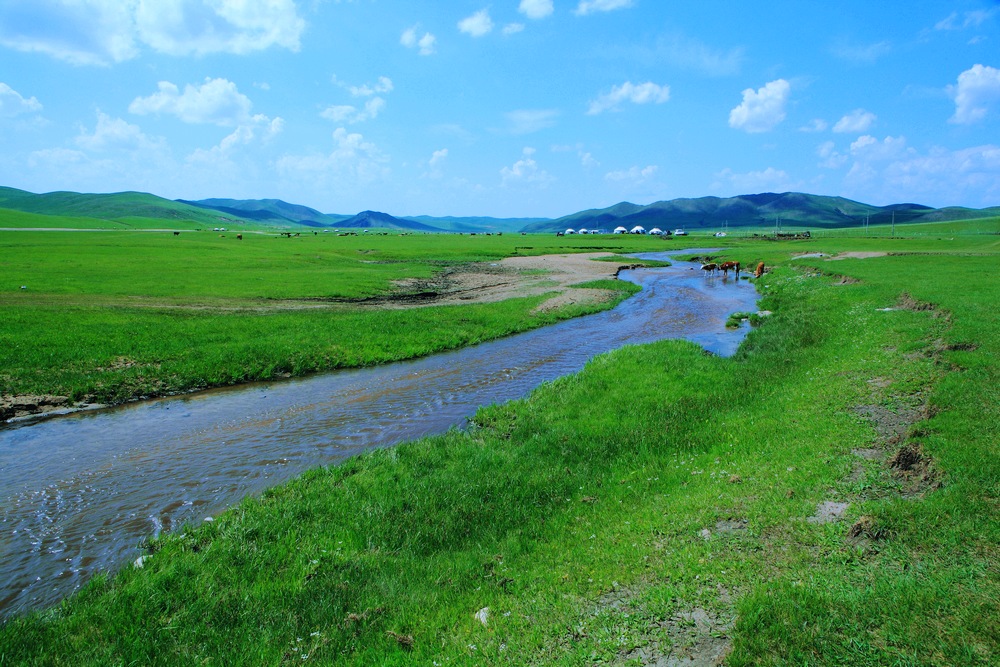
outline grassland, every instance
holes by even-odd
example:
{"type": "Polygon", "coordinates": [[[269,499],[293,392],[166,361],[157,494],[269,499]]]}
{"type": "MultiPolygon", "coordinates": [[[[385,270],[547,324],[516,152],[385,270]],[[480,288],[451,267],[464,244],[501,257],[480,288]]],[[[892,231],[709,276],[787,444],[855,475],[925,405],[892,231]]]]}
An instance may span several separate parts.
{"type": "Polygon", "coordinates": [[[157,539],[145,567],[94,581],[80,595],[47,612],[9,620],[0,629],[0,664],[652,665],[687,656],[704,662],[725,654],[728,665],[991,665],[1000,660],[1000,524],[997,520],[1000,426],[1000,282],[989,278],[1000,253],[999,238],[975,235],[945,239],[816,239],[807,242],[750,244],[727,238],[724,254],[747,265],[763,260],[772,270],[759,281],[763,308],[771,311],[732,359],[707,356],[693,344],[670,341],[600,355],[580,374],[543,386],[525,400],[480,409],[473,428],[362,456],[336,468],[319,469],[228,511],[213,523],[157,539]],[[796,254],[887,251],[890,255],[865,259],[791,259],[796,254]]]}
{"type": "MultiPolygon", "coordinates": [[[[5,279],[0,291],[0,396],[48,395],[69,397],[73,401],[113,403],[204,388],[415,357],[503,336],[609,306],[614,302],[539,311],[540,296],[487,305],[443,306],[404,311],[365,307],[365,300],[398,293],[397,280],[431,279],[442,270],[517,255],[587,250],[634,251],[674,247],[664,240],[632,237],[582,239],[570,244],[554,237],[425,235],[406,236],[307,234],[292,238],[247,233],[241,241],[234,234],[130,232],[44,232],[0,233],[0,269],[5,279]]],[[[634,286],[617,283],[622,299],[634,286]]]]}

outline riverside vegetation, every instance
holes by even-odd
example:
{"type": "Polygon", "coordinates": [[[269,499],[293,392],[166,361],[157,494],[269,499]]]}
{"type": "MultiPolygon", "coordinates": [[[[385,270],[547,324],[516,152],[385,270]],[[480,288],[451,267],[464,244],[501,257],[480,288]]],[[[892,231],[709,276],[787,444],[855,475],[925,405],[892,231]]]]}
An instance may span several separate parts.
{"type": "Polygon", "coordinates": [[[724,657],[728,665],[990,665],[1000,657],[998,481],[1000,429],[1000,281],[990,278],[1000,252],[1000,236],[955,236],[950,226],[939,236],[911,239],[824,238],[790,243],[751,243],[727,239],[724,257],[774,267],[758,281],[765,317],[732,359],[709,356],[690,342],[668,341],[601,354],[579,374],[542,386],[527,399],[480,409],[471,428],[367,454],[337,467],[318,469],[227,511],[212,522],[151,541],[143,566],[100,577],[57,608],[7,620],[0,630],[0,664],[223,664],[650,665],[688,658],[701,665],[724,657]],[[892,253],[863,259],[794,258],[794,254],[892,253]]]}

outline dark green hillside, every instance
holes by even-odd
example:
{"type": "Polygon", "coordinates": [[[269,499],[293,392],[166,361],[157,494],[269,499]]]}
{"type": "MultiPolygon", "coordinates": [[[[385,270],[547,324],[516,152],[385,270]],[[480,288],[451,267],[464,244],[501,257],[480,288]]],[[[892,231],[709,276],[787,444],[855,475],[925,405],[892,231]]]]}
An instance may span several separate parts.
{"type": "Polygon", "coordinates": [[[395,229],[432,232],[440,232],[442,229],[407,219],[397,218],[389,214],[375,211],[363,211],[355,216],[337,223],[340,227],[351,228],[372,228],[395,229]]]}
{"type": "Polygon", "coordinates": [[[177,200],[198,207],[217,211],[254,220],[262,223],[286,226],[298,224],[317,227],[334,226],[351,217],[346,215],[326,214],[306,206],[293,204],[277,199],[243,200],[213,198],[196,201],[177,200]]]}
{"type": "Polygon", "coordinates": [[[624,202],[605,209],[584,211],[546,222],[540,222],[525,227],[525,231],[552,232],[570,228],[594,228],[609,229],[620,225],[629,228],[638,224],[648,228],[656,226],[666,229],[683,228],[691,230],[716,230],[724,226],[733,228],[772,227],[777,223],[786,228],[791,227],[829,229],[894,223],[899,224],[970,219],[996,215],[996,208],[979,210],[958,208],[937,209],[914,203],[896,204],[880,207],[843,198],[799,193],[761,193],[727,198],[711,197],[685,198],[656,202],[643,207],[624,202]]]}

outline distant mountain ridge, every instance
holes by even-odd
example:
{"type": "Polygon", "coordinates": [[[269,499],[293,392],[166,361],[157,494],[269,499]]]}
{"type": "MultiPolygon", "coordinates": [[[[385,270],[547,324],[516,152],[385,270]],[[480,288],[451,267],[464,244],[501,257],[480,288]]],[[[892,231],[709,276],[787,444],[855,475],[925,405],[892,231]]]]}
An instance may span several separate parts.
{"type": "Polygon", "coordinates": [[[793,192],[749,194],[726,198],[713,197],[683,198],[643,205],[625,202],[601,209],[591,209],[558,218],[522,218],[397,216],[375,211],[364,211],[355,215],[332,214],[277,199],[243,200],[217,198],[201,200],[169,200],[147,193],[133,192],[90,194],[69,192],[33,193],[0,185],[0,214],[4,208],[34,215],[32,227],[47,215],[113,222],[122,227],[159,226],[160,221],[172,228],[230,227],[240,225],[285,228],[375,228],[430,232],[553,232],[581,228],[611,231],[617,226],[716,231],[725,227],[771,228],[775,226],[823,229],[889,223],[938,222],[1000,216],[1000,207],[977,209],[958,207],[935,208],[912,203],[875,206],[844,198],[793,192]]]}
{"type": "Polygon", "coordinates": [[[858,226],[867,221],[871,224],[887,224],[895,217],[896,223],[934,222],[1000,215],[1000,207],[977,209],[954,207],[940,209],[909,203],[880,206],[869,205],[844,198],[793,192],[780,193],[764,193],[723,198],[715,197],[685,198],[656,202],[645,206],[623,202],[607,208],[583,211],[552,220],[534,223],[523,228],[529,232],[553,232],[580,228],[610,230],[618,226],[629,228],[639,225],[648,228],[656,226],[666,229],[717,230],[726,227],[772,227],[776,225],[795,227],[832,228],[858,226]]]}

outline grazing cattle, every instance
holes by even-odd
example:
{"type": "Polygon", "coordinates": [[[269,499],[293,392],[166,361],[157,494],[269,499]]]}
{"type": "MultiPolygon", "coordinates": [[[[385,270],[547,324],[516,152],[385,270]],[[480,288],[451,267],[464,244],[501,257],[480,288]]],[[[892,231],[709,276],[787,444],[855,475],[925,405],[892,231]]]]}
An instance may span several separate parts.
{"type": "Polygon", "coordinates": [[[702,265],[701,269],[707,272],[711,275],[715,273],[715,271],[720,267],[715,263],[710,263],[702,265]]]}
{"type": "Polygon", "coordinates": [[[174,231],[173,234],[173,236],[179,236],[180,234],[180,232],[178,231],[174,231]]]}
{"type": "Polygon", "coordinates": [[[765,270],[765,266],[764,262],[760,262],[757,266],[755,272],[755,277],[758,278],[764,274],[765,270]]]}
{"type": "Polygon", "coordinates": [[[236,240],[242,240],[243,238],[242,234],[237,234],[236,238],[238,239],[236,240]]]}
{"type": "Polygon", "coordinates": [[[738,279],[739,275],[740,267],[740,263],[735,261],[727,261],[720,265],[719,268],[723,273],[725,277],[728,277],[728,272],[731,270],[735,271],[736,278],[738,279]]]}

